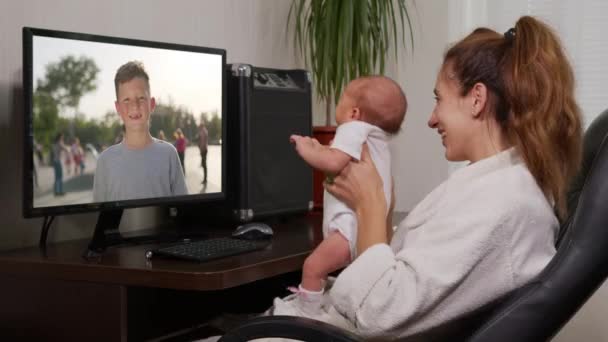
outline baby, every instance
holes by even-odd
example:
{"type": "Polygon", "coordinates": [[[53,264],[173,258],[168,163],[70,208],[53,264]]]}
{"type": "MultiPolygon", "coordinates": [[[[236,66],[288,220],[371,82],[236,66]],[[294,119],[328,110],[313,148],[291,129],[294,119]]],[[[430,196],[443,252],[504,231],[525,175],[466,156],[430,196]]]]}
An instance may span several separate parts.
{"type": "MultiPolygon", "coordinates": [[[[290,139],[299,154],[309,165],[331,176],[336,175],[353,159],[360,160],[363,144],[367,143],[371,157],[383,181],[387,204],[391,203],[391,159],[388,143],[390,136],[398,132],[404,119],[407,106],[406,98],[400,86],[392,79],[382,76],[371,76],[355,79],[347,85],[336,107],[336,121],[338,125],[335,137],[330,146],[323,146],[317,140],[307,137],[292,135],[290,139]]],[[[357,214],[325,190],[324,197],[324,206],[323,227],[324,239],[304,262],[302,279],[296,297],[298,307],[309,315],[314,315],[320,307],[325,280],[328,274],[345,266],[355,258],[357,237],[357,214]]]]}

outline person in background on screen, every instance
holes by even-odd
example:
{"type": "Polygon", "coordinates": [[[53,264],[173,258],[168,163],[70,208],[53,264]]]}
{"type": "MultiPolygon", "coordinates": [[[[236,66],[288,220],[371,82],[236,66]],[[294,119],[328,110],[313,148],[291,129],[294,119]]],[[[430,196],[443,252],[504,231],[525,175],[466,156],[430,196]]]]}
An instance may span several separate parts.
{"type": "Polygon", "coordinates": [[[159,141],[160,140],[166,141],[166,138],[165,134],[163,130],[159,130],[158,137],[159,141]]]}
{"type": "Polygon", "coordinates": [[[63,174],[62,155],[63,151],[69,159],[69,151],[68,147],[64,144],[64,133],[58,133],[55,138],[53,144],[51,148],[51,162],[53,166],[54,174],[55,178],[54,183],[54,196],[61,196],[65,195],[63,188],[63,174]]]}
{"type": "Polygon", "coordinates": [[[109,147],[100,154],[95,171],[93,197],[95,202],[99,202],[172,196],[187,195],[184,174],[175,147],[167,142],[153,138],[150,132],[150,117],[156,106],[155,99],[151,95],[149,77],[141,62],[132,61],[123,65],[117,70],[114,81],[116,94],[115,108],[124,124],[124,137],[121,142],[109,147]]]}
{"type": "Polygon", "coordinates": [[[75,137],[73,143],[70,148],[71,150],[72,159],[74,163],[74,173],[75,175],[82,174],[84,169],[85,164],[84,163],[84,150],[83,150],[78,137],[75,137]]]}
{"type": "Polygon", "coordinates": [[[182,168],[185,174],[185,152],[187,145],[188,142],[181,129],[182,128],[177,128],[174,134],[175,140],[175,145],[179,158],[182,168]]]}
{"type": "Polygon", "coordinates": [[[43,149],[42,145],[35,140],[34,141],[34,151],[36,156],[38,160],[39,165],[43,165],[44,164],[44,160],[43,149]]]}
{"type": "Polygon", "coordinates": [[[42,147],[40,143],[38,143],[34,138],[33,145],[34,152],[33,165],[33,170],[34,184],[37,189],[39,187],[38,178],[38,169],[43,163],[44,157],[43,159],[42,147]]]}
{"type": "Polygon", "coordinates": [[[64,163],[65,161],[65,170],[68,175],[70,175],[72,171],[71,167],[72,163],[72,159],[71,152],[69,148],[69,143],[65,146],[68,147],[67,152],[65,156],[64,163]]]}
{"type": "Polygon", "coordinates": [[[198,144],[200,152],[201,158],[201,165],[203,169],[204,173],[204,177],[201,184],[207,184],[208,173],[207,168],[207,163],[208,141],[208,131],[205,123],[202,119],[199,125],[198,138],[198,144]]]}

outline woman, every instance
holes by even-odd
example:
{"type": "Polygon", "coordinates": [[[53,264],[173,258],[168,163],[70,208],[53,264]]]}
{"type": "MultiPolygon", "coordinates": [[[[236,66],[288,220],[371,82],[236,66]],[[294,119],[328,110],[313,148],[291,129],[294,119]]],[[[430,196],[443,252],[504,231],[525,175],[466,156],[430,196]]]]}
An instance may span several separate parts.
{"type": "Polygon", "coordinates": [[[488,29],[478,29],[449,49],[445,57],[435,85],[436,105],[427,124],[440,134],[449,161],[471,161],[468,166],[457,171],[413,209],[392,237],[385,220],[387,209],[375,167],[367,158],[361,163],[353,164],[328,187],[329,191],[346,202],[357,212],[361,229],[358,239],[358,258],[337,279],[329,294],[337,311],[361,334],[368,337],[403,337],[432,328],[483,306],[528,282],[539,273],[555,254],[554,241],[560,220],[565,218],[565,188],[578,169],[581,152],[581,116],[574,97],[574,80],[573,73],[558,40],[549,27],[534,18],[521,17],[514,28],[502,35],[488,29]]]}
{"type": "MultiPolygon", "coordinates": [[[[366,150],[360,162],[352,162],[326,189],[350,206],[357,214],[359,229],[357,240],[357,257],[326,290],[324,310],[311,317],[351,330],[367,339],[402,338],[428,330],[469,313],[521,286],[539,274],[555,253],[554,241],[560,220],[565,217],[565,188],[578,168],[581,151],[581,118],[574,96],[573,73],[557,38],[546,25],[530,17],[521,17],[514,28],[503,35],[487,29],[478,29],[449,49],[445,57],[435,85],[436,105],[427,124],[440,134],[449,161],[470,161],[469,165],[456,171],[416,206],[393,233],[390,209],[384,197],[380,178],[366,150]]],[[[277,315],[302,315],[291,297],[276,300],[270,313],[277,315]]]]}
{"type": "Polygon", "coordinates": [[[573,73],[557,38],[546,25],[530,17],[522,17],[513,28],[503,35],[487,29],[478,29],[449,49],[437,78],[435,92],[437,103],[427,124],[440,134],[449,161],[471,161],[468,166],[457,171],[413,209],[391,239],[392,231],[385,221],[388,205],[383,198],[381,182],[369,157],[352,164],[327,189],[352,207],[358,216],[360,230],[357,242],[358,257],[336,280],[328,295],[333,305],[328,308],[326,320],[331,320],[366,337],[405,337],[437,326],[483,306],[528,282],[540,272],[555,253],[554,240],[559,224],[555,211],[562,220],[565,215],[565,188],[579,166],[582,133],[580,113],[574,97],[574,80],[573,73]]]}

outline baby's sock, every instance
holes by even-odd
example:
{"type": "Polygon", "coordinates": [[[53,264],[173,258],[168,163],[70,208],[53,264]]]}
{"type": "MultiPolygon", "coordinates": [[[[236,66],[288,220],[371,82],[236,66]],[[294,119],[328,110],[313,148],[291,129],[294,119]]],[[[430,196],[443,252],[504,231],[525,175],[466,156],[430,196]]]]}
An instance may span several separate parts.
{"type": "Polygon", "coordinates": [[[322,289],[319,291],[311,291],[306,289],[299,285],[297,289],[292,289],[297,295],[297,299],[298,305],[306,315],[314,316],[319,314],[322,305],[323,297],[324,290],[322,289]]]}

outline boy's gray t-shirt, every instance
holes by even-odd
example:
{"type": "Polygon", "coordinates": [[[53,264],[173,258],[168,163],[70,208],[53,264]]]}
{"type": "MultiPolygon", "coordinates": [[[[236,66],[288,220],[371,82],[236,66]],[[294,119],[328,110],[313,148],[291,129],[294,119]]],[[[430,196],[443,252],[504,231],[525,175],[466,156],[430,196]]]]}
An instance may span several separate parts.
{"type": "Polygon", "coordinates": [[[123,143],[116,144],[103,151],[98,158],[94,179],[93,202],[100,202],[186,195],[188,194],[183,173],[177,152],[174,146],[164,141],[154,139],[150,145],[142,149],[130,149],[123,143]]]}

